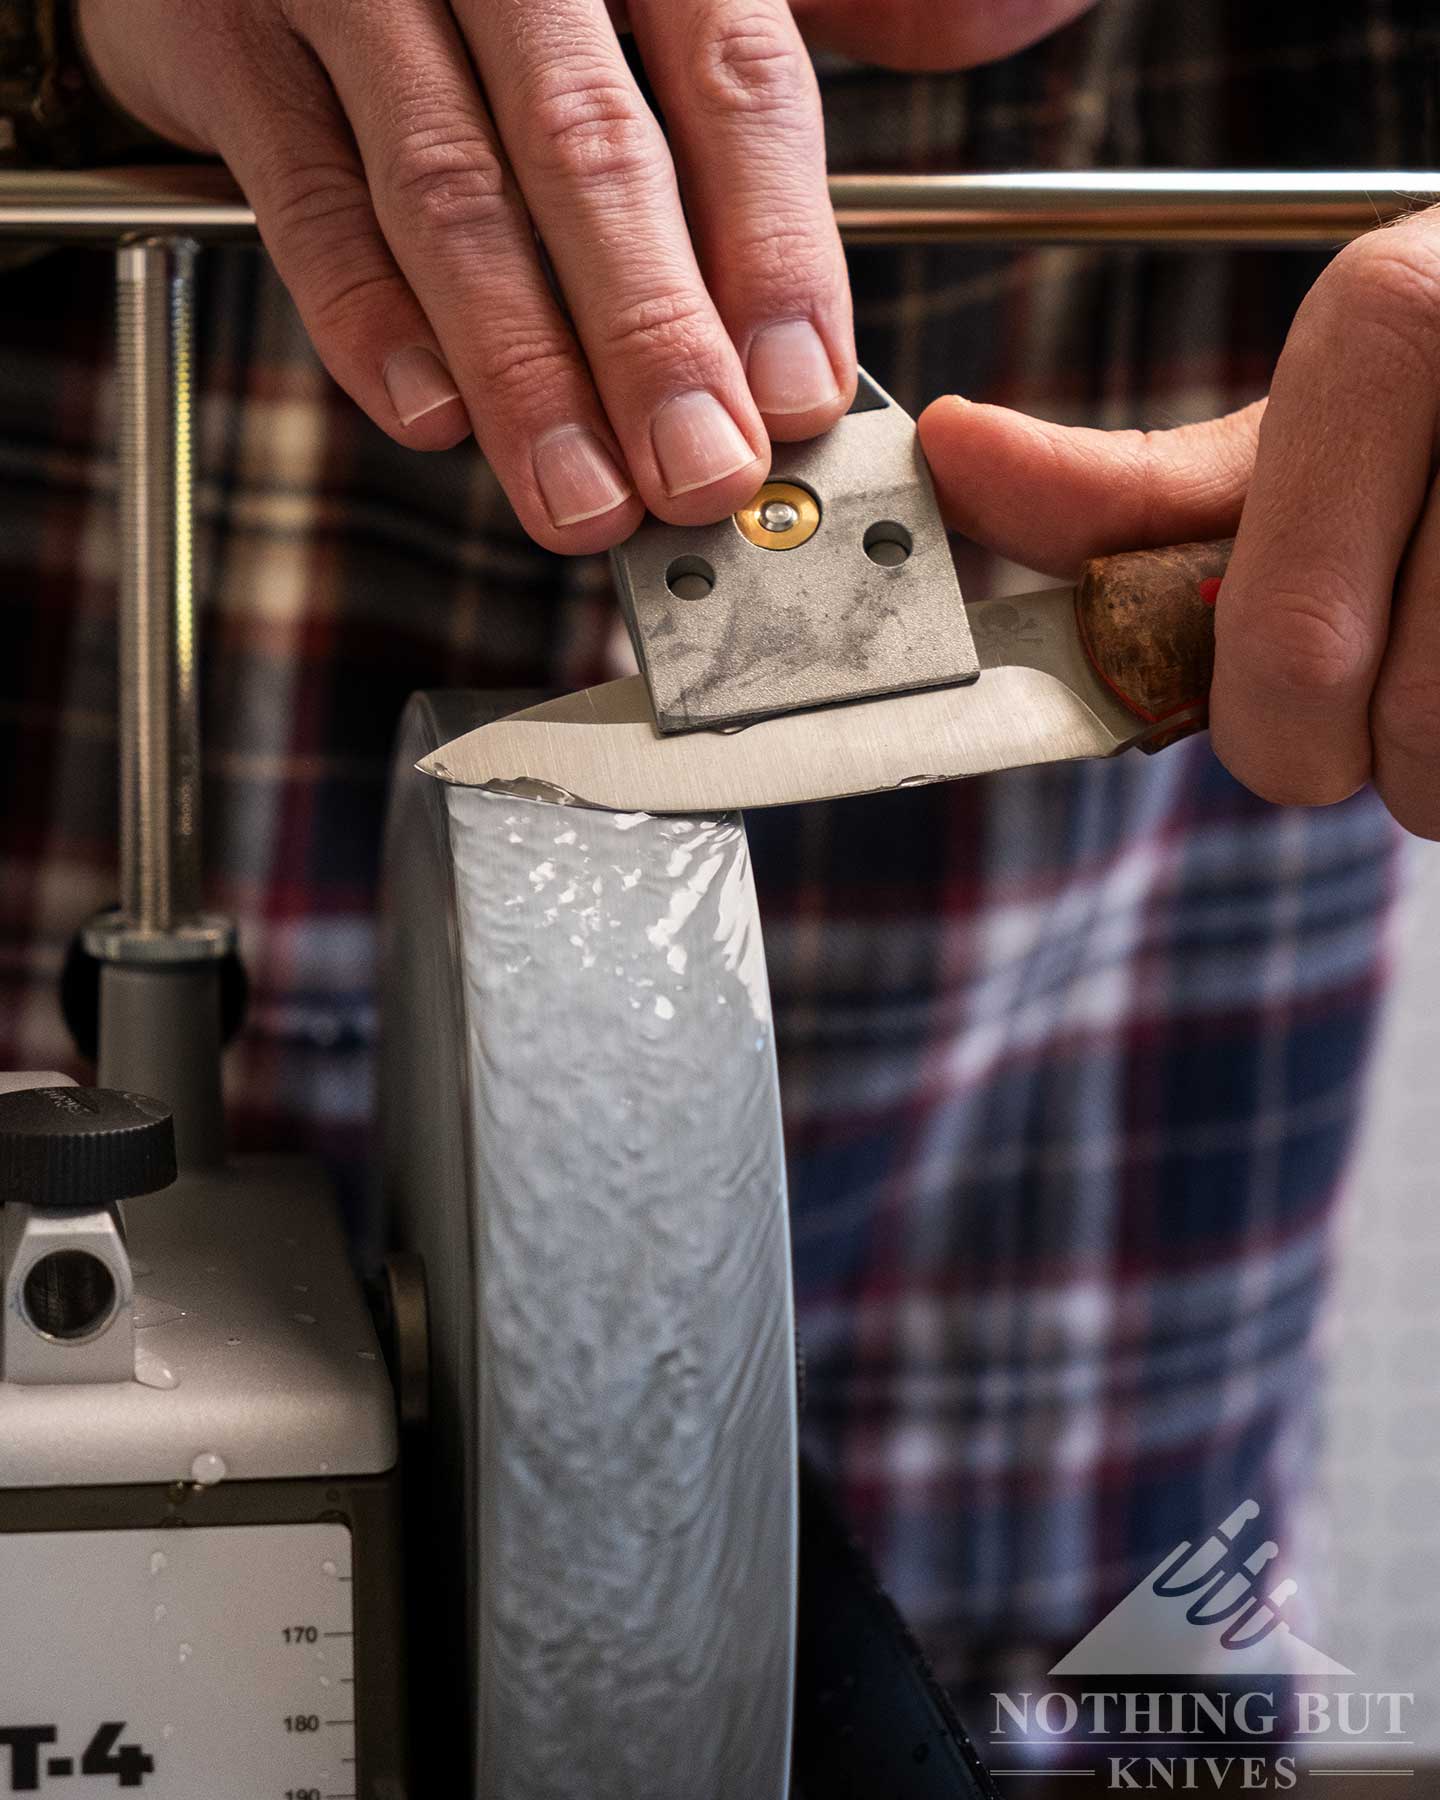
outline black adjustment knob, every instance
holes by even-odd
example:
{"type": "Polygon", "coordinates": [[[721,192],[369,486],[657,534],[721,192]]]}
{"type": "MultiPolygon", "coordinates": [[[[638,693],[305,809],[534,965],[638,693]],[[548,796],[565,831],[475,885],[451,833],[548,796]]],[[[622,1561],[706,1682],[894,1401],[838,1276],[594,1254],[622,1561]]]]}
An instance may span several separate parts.
{"type": "Polygon", "coordinates": [[[0,1201],[23,1202],[44,1208],[101,1207],[119,1199],[147,1194],[172,1184],[177,1173],[171,1108],[145,1096],[107,1089],[63,1086],[35,1088],[0,1095],[0,1201]]]}

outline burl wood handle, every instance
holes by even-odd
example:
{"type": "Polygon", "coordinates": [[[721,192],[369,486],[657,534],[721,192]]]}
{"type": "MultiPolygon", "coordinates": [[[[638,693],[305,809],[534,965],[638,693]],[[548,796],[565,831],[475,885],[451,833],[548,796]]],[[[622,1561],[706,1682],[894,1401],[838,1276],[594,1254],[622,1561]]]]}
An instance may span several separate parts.
{"type": "Polygon", "coordinates": [[[1084,566],[1075,593],[1080,636],[1091,663],[1105,684],[1138,718],[1157,727],[1140,747],[1153,751],[1205,727],[1214,655],[1214,603],[1234,542],[1226,541],[1190,544],[1092,559],[1084,566]]]}

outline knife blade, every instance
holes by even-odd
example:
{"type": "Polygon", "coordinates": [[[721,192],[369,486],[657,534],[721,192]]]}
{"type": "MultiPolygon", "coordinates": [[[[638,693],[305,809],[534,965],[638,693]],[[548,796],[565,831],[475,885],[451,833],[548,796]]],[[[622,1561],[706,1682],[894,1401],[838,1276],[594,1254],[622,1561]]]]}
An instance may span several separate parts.
{"type": "Polygon", "coordinates": [[[1097,559],[1087,564],[1076,587],[968,603],[966,609],[981,669],[973,683],[786,713],[734,730],[662,735],[655,727],[645,683],[639,675],[563,696],[478,728],[435,751],[417,765],[423,773],[452,784],[503,788],[619,812],[691,813],[793,804],[932,783],[1043,763],[1109,757],[1132,747],[1155,749],[1203,727],[1213,651],[1213,601],[1231,546],[1199,544],[1097,559]]]}

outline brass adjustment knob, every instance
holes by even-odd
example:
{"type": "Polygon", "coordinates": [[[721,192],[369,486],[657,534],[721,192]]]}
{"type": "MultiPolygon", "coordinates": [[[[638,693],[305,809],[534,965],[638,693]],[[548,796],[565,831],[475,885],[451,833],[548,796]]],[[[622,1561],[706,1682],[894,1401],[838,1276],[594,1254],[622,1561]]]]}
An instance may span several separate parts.
{"type": "Polygon", "coordinates": [[[768,550],[790,550],[808,542],[818,529],[821,519],[819,503],[808,490],[792,483],[774,480],[767,483],[747,505],[734,514],[734,522],[743,537],[753,545],[768,550]]]}

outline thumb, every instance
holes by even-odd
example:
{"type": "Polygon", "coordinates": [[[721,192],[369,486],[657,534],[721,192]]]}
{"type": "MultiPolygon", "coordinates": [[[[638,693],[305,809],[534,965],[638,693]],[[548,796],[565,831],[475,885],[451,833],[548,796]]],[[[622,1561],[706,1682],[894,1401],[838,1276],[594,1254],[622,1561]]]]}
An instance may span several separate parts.
{"type": "Polygon", "coordinates": [[[1231,536],[1237,527],[1253,465],[1263,400],[1219,419],[1158,431],[1111,431],[1055,425],[1008,409],[949,396],[936,401],[920,416],[919,430],[948,526],[1017,563],[1067,579],[1092,555],[1231,536]]]}

